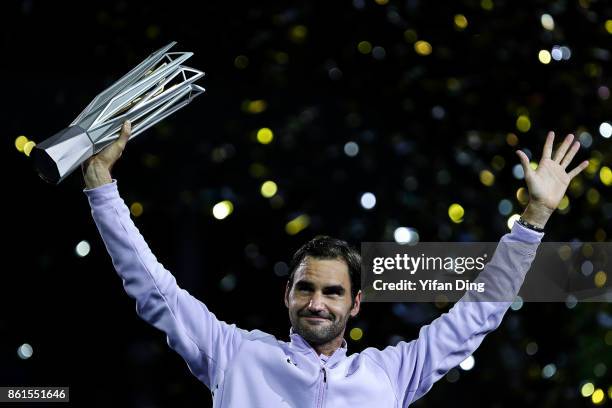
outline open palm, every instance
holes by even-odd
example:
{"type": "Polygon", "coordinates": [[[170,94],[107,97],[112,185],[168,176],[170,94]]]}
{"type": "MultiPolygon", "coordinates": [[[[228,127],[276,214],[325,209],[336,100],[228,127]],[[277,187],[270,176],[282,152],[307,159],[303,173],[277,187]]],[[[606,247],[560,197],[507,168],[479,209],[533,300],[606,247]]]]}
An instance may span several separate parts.
{"type": "Polygon", "coordinates": [[[567,135],[563,142],[553,155],[554,132],[549,132],[544,147],[542,157],[535,170],[531,168],[529,160],[526,154],[518,149],[517,153],[520,158],[529,192],[531,201],[544,206],[553,212],[557,208],[565,193],[571,180],[588,166],[588,161],[584,161],[569,172],[565,171],[581,146],[578,141],[572,143],[574,135],[567,135]]]}

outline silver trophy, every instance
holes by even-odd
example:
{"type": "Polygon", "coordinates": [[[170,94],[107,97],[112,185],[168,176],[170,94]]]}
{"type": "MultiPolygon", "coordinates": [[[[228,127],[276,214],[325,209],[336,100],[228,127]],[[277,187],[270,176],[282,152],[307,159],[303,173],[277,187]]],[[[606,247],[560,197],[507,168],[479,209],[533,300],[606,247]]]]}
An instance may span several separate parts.
{"type": "Polygon", "coordinates": [[[34,147],[31,156],[42,179],[54,184],[58,184],[90,157],[98,153],[118,138],[122,123],[126,120],[130,120],[132,127],[131,139],[191,102],[195,97],[203,93],[205,89],[193,83],[203,76],[203,72],[181,65],[186,60],[192,56],[193,52],[166,52],[177,43],[172,42],[151,55],[108,88],[96,96],[92,101],[69,126],[34,147]]]}

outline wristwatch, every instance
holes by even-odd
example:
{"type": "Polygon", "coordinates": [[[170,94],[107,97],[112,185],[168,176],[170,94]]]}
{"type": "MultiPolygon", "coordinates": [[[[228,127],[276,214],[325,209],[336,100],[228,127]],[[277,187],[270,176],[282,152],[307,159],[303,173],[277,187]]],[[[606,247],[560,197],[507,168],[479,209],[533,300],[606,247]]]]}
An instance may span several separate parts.
{"type": "Polygon", "coordinates": [[[527,222],[521,216],[517,221],[518,223],[524,227],[540,233],[544,232],[544,229],[536,226],[527,222]]]}

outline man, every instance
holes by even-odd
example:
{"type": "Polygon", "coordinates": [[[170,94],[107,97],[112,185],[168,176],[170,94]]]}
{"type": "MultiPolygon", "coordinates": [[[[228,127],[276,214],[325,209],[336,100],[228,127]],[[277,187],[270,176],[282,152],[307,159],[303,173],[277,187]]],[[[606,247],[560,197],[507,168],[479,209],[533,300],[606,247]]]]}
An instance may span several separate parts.
{"type": "MultiPolygon", "coordinates": [[[[421,329],[417,339],[380,350],[370,348],[348,356],[344,334],[348,318],[358,314],[362,295],[359,288],[360,255],[342,241],[327,237],[316,238],[303,246],[294,256],[284,298],[292,325],[289,343],[257,330],[246,331],[218,320],[205,305],[177,286],[175,279],[156,259],[130,218],[130,212],[120,197],[110,171],[122,153],[130,136],[131,126],[126,122],[117,141],[84,163],[82,168],[93,217],[127,293],[135,299],[139,316],[167,334],[168,345],[184,358],[193,374],[212,391],[214,407],[405,407],[425,394],[439,378],[474,352],[486,334],[498,327],[511,302],[482,302],[458,301],[452,309],[421,329]]],[[[571,180],[589,164],[585,161],[568,173],[567,168],[580,146],[569,134],[553,155],[554,134],[550,132],[547,138],[539,166],[533,171],[526,155],[518,151],[530,194],[530,201],[521,218],[501,240],[498,249],[479,277],[493,278],[502,287],[516,295],[533,259],[547,221],[560,202],[571,180]],[[501,245],[506,243],[517,243],[522,245],[501,245]]]]}

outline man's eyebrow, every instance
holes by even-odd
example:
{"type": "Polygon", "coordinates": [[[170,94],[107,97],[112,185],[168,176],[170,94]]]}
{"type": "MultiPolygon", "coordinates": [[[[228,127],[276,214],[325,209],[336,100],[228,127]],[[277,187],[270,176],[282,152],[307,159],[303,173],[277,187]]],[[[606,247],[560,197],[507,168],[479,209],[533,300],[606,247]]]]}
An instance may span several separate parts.
{"type": "MultiPolygon", "coordinates": [[[[341,285],[330,285],[323,288],[323,292],[327,294],[330,293],[335,294],[342,295],[346,292],[345,288],[341,285]]],[[[300,280],[295,283],[295,287],[299,289],[313,289],[315,285],[311,282],[306,280],[300,280]]]]}
{"type": "Polygon", "coordinates": [[[295,286],[299,288],[313,288],[314,286],[313,282],[302,280],[295,282],[295,286]]]}
{"type": "Polygon", "coordinates": [[[326,293],[334,293],[339,295],[343,295],[345,292],[345,288],[341,285],[329,285],[331,286],[327,286],[322,290],[326,293]]]}

